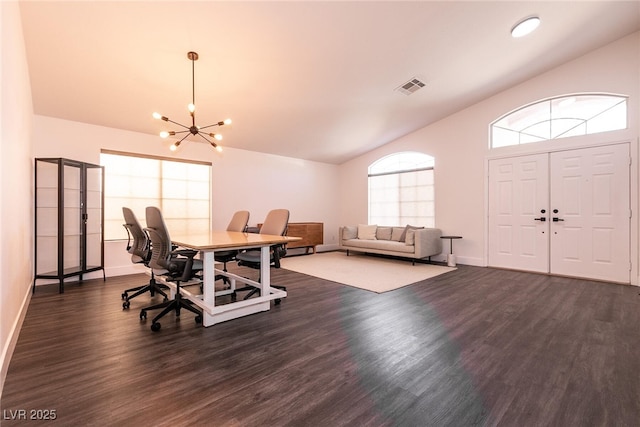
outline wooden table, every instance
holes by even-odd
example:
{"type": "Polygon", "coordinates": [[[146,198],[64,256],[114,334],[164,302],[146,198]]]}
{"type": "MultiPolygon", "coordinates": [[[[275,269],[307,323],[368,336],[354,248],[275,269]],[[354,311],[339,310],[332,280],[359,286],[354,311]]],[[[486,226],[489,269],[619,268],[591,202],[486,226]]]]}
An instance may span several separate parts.
{"type": "MultiPolygon", "coordinates": [[[[207,234],[192,234],[172,236],[172,242],[181,247],[199,251],[203,264],[203,295],[196,295],[181,287],[182,294],[203,310],[203,326],[209,326],[232,319],[270,309],[270,301],[287,297],[286,291],[281,290],[270,287],[270,245],[284,244],[300,240],[300,238],[283,236],[239,232],[213,231],[207,234]],[[214,252],[218,250],[241,250],[260,248],[261,252],[260,282],[255,281],[230,273],[215,268],[214,252]],[[260,296],[217,306],[215,304],[215,296],[230,294],[236,290],[236,281],[260,288],[260,296]],[[224,275],[230,279],[231,288],[216,292],[214,287],[216,275],[224,275]]],[[[168,281],[169,286],[173,285],[168,281]]]]}

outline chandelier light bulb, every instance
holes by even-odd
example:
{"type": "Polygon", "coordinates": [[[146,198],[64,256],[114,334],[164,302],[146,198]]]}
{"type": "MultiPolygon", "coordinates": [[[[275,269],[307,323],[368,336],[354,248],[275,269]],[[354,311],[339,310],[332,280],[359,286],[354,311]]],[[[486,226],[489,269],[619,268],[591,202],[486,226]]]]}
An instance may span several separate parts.
{"type": "Polygon", "coordinates": [[[160,113],[154,112],[152,115],[154,119],[158,119],[158,120],[162,118],[162,115],[160,113]]]}
{"type": "Polygon", "coordinates": [[[177,146],[174,144],[173,144],[169,147],[171,151],[175,151],[177,150],[177,146]]]}
{"type": "Polygon", "coordinates": [[[233,121],[229,118],[228,118],[222,122],[226,125],[230,125],[232,122],[233,121]]]}
{"type": "Polygon", "coordinates": [[[167,131],[161,131],[159,135],[160,135],[161,138],[167,138],[169,136],[169,132],[167,131]]]}
{"type": "Polygon", "coordinates": [[[222,147],[218,145],[218,146],[215,147],[215,148],[218,152],[222,152],[223,151],[222,147]]]}
{"type": "Polygon", "coordinates": [[[192,113],[195,112],[195,105],[192,103],[191,102],[188,106],[189,113],[190,112],[192,113]]]}

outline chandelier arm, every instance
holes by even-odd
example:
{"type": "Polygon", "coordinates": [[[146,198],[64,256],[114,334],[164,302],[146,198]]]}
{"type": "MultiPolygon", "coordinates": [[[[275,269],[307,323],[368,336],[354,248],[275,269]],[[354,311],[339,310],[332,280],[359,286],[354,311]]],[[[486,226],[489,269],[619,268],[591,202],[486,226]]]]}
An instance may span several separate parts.
{"type": "Polygon", "coordinates": [[[179,123],[171,120],[167,118],[167,120],[165,121],[167,121],[182,127],[186,129],[189,129],[189,127],[179,123]]]}
{"type": "Polygon", "coordinates": [[[207,138],[201,133],[199,133],[197,134],[210,144],[212,144],[214,147],[218,145],[216,144],[207,138]]]}
{"type": "Polygon", "coordinates": [[[189,135],[189,133],[188,133],[178,141],[177,144],[179,144],[186,139],[189,135]]]}
{"type": "Polygon", "coordinates": [[[217,123],[213,124],[201,127],[198,129],[202,129],[200,130],[216,126],[221,126],[217,123]]]}

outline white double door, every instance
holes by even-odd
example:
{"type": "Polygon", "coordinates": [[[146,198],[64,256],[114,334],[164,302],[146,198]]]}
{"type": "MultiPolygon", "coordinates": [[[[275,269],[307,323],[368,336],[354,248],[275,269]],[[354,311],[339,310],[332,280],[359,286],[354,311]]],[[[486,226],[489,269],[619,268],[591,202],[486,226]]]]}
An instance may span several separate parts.
{"type": "Polygon", "coordinates": [[[629,144],[613,145],[499,159],[489,160],[489,207],[488,262],[490,266],[628,283],[630,279],[630,217],[629,144]]]}

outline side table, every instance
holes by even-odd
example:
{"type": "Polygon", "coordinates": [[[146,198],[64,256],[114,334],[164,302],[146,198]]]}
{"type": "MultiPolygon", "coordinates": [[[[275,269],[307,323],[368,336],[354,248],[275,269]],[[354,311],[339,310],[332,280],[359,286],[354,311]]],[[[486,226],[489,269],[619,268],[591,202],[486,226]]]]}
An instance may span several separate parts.
{"type": "Polygon", "coordinates": [[[449,239],[450,241],[450,254],[447,255],[447,265],[451,267],[455,267],[456,265],[456,258],[454,254],[452,248],[454,238],[455,239],[462,239],[462,236],[446,235],[447,236],[442,236],[439,238],[444,239],[449,239]]]}

